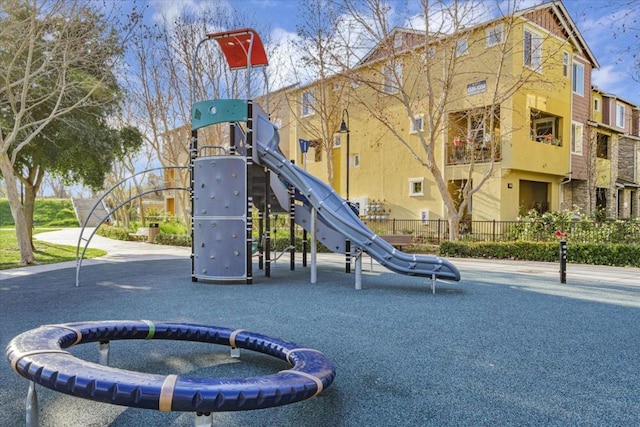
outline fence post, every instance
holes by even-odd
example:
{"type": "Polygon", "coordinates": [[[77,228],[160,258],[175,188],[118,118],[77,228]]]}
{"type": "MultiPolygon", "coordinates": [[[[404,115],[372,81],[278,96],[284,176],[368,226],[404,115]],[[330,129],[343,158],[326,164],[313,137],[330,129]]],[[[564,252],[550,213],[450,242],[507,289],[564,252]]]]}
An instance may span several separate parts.
{"type": "Polygon", "coordinates": [[[390,234],[395,234],[396,232],[396,220],[395,217],[392,221],[392,233],[390,234]]]}
{"type": "Polygon", "coordinates": [[[440,230],[441,226],[440,222],[441,220],[442,219],[438,218],[437,223],[437,244],[440,244],[440,230]]]}
{"type": "Polygon", "coordinates": [[[496,240],[496,221],[494,218],[493,222],[492,239],[493,242],[497,241],[496,240]]]}

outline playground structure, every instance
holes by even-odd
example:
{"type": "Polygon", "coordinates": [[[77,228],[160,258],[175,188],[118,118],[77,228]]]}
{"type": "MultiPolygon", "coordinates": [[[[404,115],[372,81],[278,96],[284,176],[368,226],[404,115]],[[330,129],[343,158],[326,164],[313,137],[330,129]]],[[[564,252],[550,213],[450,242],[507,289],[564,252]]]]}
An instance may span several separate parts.
{"type": "MultiPolygon", "coordinates": [[[[347,201],[343,200],[332,188],[286,159],[280,150],[278,130],[260,105],[248,99],[217,99],[197,102],[192,107],[191,174],[193,227],[192,232],[192,281],[243,281],[249,284],[253,281],[252,266],[252,210],[254,205],[260,209],[261,217],[268,221],[272,204],[291,214],[290,219],[311,233],[311,281],[315,283],[315,243],[320,239],[329,250],[346,255],[348,267],[354,257],[356,264],[356,288],[360,289],[362,253],[366,253],[390,270],[399,273],[430,278],[435,292],[435,279],[460,280],[460,274],[456,267],[448,261],[438,257],[403,253],[382,239],[361,222],[347,201]],[[228,149],[225,144],[213,146],[222,150],[222,155],[202,156],[198,144],[198,130],[222,123],[229,123],[228,149]]],[[[269,63],[259,37],[252,28],[229,32],[210,34],[198,45],[194,59],[194,83],[198,48],[207,40],[217,40],[232,70],[247,69],[247,97],[250,97],[250,69],[257,67],[264,67],[269,63]]],[[[265,274],[269,275],[269,258],[265,274]]]]}
{"type": "Polygon", "coordinates": [[[38,408],[36,384],[70,395],[100,402],[167,412],[172,411],[195,412],[197,425],[211,425],[211,412],[261,409],[289,404],[314,397],[332,384],[336,372],[332,364],[321,352],[289,342],[240,329],[235,330],[214,326],[186,323],[168,323],[143,321],[120,321],[86,322],[42,326],[16,336],[7,346],[6,353],[9,362],[16,373],[30,381],[27,402],[26,427],[38,426],[38,408]],[[108,367],[110,340],[142,339],[179,340],[225,345],[231,348],[231,357],[239,357],[240,348],[270,355],[285,361],[292,367],[271,375],[247,378],[201,378],[140,373],[108,367]],[[99,341],[100,365],[80,360],[65,350],[73,345],[99,341]]]}
{"type": "MultiPolygon", "coordinates": [[[[332,251],[346,254],[348,267],[353,256],[356,262],[356,289],[360,286],[361,257],[364,252],[394,272],[431,278],[433,287],[436,279],[459,280],[460,274],[456,267],[440,257],[404,254],[371,231],[352,210],[348,202],[342,199],[332,188],[287,160],[278,147],[280,139],[276,128],[260,105],[250,100],[232,99],[217,99],[197,102],[192,107],[192,126],[191,149],[193,233],[192,238],[192,281],[244,281],[252,284],[252,209],[254,204],[261,209],[261,217],[269,219],[272,204],[291,214],[292,220],[311,233],[311,276],[314,283],[315,257],[315,242],[320,239],[332,251]],[[198,146],[198,129],[229,122],[229,147],[222,155],[202,156],[198,146]]],[[[255,67],[266,67],[267,59],[260,39],[253,29],[244,29],[230,32],[211,34],[203,41],[214,40],[218,42],[231,69],[247,69],[247,94],[250,94],[250,70],[255,67]]],[[[269,262],[267,257],[267,276],[269,262]]]]}
{"type": "MultiPolygon", "coordinates": [[[[224,282],[229,281],[251,284],[253,280],[253,253],[258,250],[260,268],[265,270],[265,276],[269,277],[271,264],[270,219],[273,212],[288,212],[290,221],[289,237],[290,269],[295,269],[295,223],[310,233],[311,259],[311,282],[316,283],[316,246],[318,241],[332,251],[346,255],[346,269],[348,273],[355,259],[355,288],[361,289],[362,257],[365,253],[390,270],[397,273],[430,278],[433,293],[437,279],[459,281],[460,273],[452,263],[439,257],[404,253],[373,232],[361,221],[348,202],[344,200],[329,186],[289,161],[280,151],[278,130],[270,121],[268,112],[250,99],[213,99],[196,102],[192,106],[189,173],[190,188],[157,188],[152,191],[168,189],[186,190],[190,192],[192,223],[191,280],[196,281],[224,282]],[[199,131],[209,126],[228,124],[228,141],[215,141],[214,145],[199,145],[199,131]],[[258,208],[258,240],[254,239],[253,208],[258,208]],[[205,150],[214,153],[205,156],[205,150]]],[[[203,43],[213,40],[219,44],[231,70],[246,70],[246,93],[249,98],[251,93],[251,69],[268,66],[266,54],[259,35],[252,28],[209,34],[197,44],[193,61],[194,100],[198,52],[203,43]]],[[[84,253],[95,230],[86,238],[84,224],[77,246],[76,285],[79,286],[79,273],[84,253]],[[83,241],[84,249],[79,251],[83,241]]],[[[144,195],[139,194],[117,205],[116,210],[132,199],[144,195]]],[[[302,260],[306,266],[306,252],[302,260]]]]}

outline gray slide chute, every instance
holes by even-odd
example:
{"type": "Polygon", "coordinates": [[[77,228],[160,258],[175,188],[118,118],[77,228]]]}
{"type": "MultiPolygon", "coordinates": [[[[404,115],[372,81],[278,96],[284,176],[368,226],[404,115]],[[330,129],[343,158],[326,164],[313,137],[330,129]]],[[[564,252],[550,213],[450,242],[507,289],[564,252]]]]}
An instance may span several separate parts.
{"type": "Polygon", "coordinates": [[[351,241],[353,247],[357,247],[367,253],[382,265],[392,271],[402,274],[437,278],[456,281],[460,280],[460,272],[450,261],[439,257],[405,253],[396,249],[368,228],[351,209],[347,203],[329,186],[317,178],[290,162],[279,149],[279,136],[278,131],[258,104],[253,104],[254,138],[254,161],[267,167],[281,179],[296,188],[316,210],[323,223],[328,225],[340,234],[351,241]]]}

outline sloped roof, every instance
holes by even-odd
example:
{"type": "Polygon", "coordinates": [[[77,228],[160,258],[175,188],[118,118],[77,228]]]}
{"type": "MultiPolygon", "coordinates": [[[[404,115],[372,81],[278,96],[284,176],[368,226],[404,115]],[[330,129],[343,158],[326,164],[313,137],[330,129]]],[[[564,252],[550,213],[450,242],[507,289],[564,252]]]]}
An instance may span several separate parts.
{"type": "Polygon", "coordinates": [[[599,68],[600,66],[595,56],[585,41],[572,18],[561,0],[553,0],[553,1],[534,6],[517,12],[515,16],[523,16],[533,11],[547,9],[548,7],[555,16],[562,28],[564,34],[591,63],[594,68],[599,68]]]}
{"type": "MultiPolygon", "coordinates": [[[[549,9],[553,13],[565,36],[589,61],[594,68],[599,68],[600,64],[582,36],[573,20],[561,0],[554,0],[539,5],[527,8],[514,13],[514,16],[524,17],[530,13],[539,10],[549,9]]],[[[375,54],[384,48],[385,43],[390,43],[398,32],[419,36],[425,36],[424,31],[400,27],[396,27],[379,43],[368,52],[358,64],[361,65],[375,58],[375,54]]],[[[476,25],[462,29],[466,33],[474,30],[500,21],[504,18],[502,17],[485,21],[476,25]]],[[[400,51],[408,50],[414,48],[415,44],[404,45],[400,51]]],[[[445,35],[440,35],[439,39],[447,38],[445,35]]]]}

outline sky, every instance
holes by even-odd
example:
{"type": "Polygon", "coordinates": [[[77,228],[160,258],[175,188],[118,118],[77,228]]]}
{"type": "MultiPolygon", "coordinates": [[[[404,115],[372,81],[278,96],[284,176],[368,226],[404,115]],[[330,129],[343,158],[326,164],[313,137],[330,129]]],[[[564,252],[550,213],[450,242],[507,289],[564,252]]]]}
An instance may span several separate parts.
{"type": "MultiPolygon", "coordinates": [[[[592,82],[602,90],[611,93],[640,106],[640,83],[631,78],[633,55],[629,48],[637,52],[640,47],[640,23],[634,32],[622,32],[623,25],[632,28],[635,24],[634,17],[640,14],[640,5],[635,5],[635,13],[629,11],[629,7],[634,4],[634,0],[565,0],[564,4],[584,39],[599,63],[601,67],[593,73],[592,82]]],[[[298,7],[300,0],[144,0],[152,13],[176,13],[181,8],[190,8],[194,11],[207,2],[215,2],[225,4],[242,14],[265,24],[263,28],[270,28],[270,39],[276,42],[281,39],[295,37],[296,27],[302,20],[298,7]]],[[[406,8],[418,4],[420,0],[394,1],[406,8]]],[[[522,5],[526,7],[540,4],[540,0],[523,0],[522,5]]],[[[271,65],[274,65],[274,58],[270,58],[271,65]]]]}

